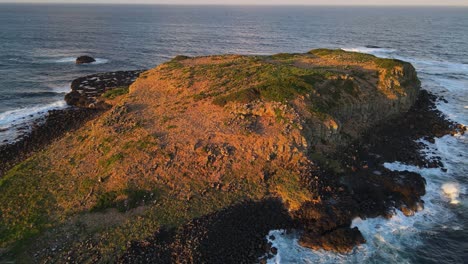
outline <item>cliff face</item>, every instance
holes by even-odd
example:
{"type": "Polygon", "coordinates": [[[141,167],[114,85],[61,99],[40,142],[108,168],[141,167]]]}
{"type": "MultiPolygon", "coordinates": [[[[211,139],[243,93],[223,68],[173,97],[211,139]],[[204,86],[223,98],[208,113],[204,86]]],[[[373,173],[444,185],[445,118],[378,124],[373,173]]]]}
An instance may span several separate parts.
{"type": "MultiPolygon", "coordinates": [[[[320,100],[328,105],[325,122],[321,119],[313,118],[306,121],[309,125],[304,137],[312,140],[311,144],[316,146],[315,150],[327,152],[336,150],[336,146],[343,146],[358,138],[362,133],[376,124],[409,110],[417,98],[420,87],[420,83],[413,66],[409,63],[393,60],[388,60],[376,58],[370,55],[346,52],[338,50],[314,50],[310,52],[320,58],[307,61],[313,65],[327,65],[339,74],[325,81],[319,88],[320,100]]],[[[303,117],[308,115],[304,112],[303,117]]]]}
{"type": "Polygon", "coordinates": [[[189,220],[221,209],[245,199],[260,200],[266,197],[279,197],[290,211],[296,211],[305,202],[320,203],[321,197],[316,191],[303,183],[316,159],[348,144],[374,125],[408,110],[416,99],[420,84],[413,67],[409,63],[339,50],[314,50],[306,54],[281,54],[270,56],[246,56],[230,55],[190,58],[181,56],[144,73],[131,86],[127,95],[111,99],[92,97],[113,105],[110,110],[75,133],[69,134],[8,172],[0,182],[1,239],[0,246],[5,247],[32,234],[36,234],[51,226],[67,226],[87,218],[84,229],[102,236],[100,250],[107,252],[121,248],[125,241],[118,240],[123,236],[128,240],[145,238],[160,226],[177,226],[189,220]],[[98,214],[109,214],[115,221],[96,223],[88,220],[98,214]]]}

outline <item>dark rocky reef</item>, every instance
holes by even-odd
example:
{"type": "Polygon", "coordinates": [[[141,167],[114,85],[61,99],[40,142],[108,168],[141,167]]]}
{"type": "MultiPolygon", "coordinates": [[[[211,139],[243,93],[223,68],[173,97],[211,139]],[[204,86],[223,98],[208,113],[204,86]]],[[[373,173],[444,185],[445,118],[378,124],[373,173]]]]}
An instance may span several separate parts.
{"type": "Polygon", "coordinates": [[[395,210],[400,210],[407,216],[411,216],[416,212],[424,208],[422,197],[425,193],[425,179],[419,174],[406,171],[398,172],[389,170],[384,167],[383,163],[398,161],[403,163],[432,168],[443,166],[438,157],[428,160],[422,156],[420,151],[425,145],[414,141],[421,138],[431,139],[458,132],[462,133],[466,132],[466,127],[447,120],[435,107],[436,97],[422,89],[417,100],[408,112],[392,119],[381,123],[367,131],[361,139],[327,157],[326,161],[336,161],[340,163],[343,171],[337,171],[328,164],[319,162],[319,166],[312,169],[310,176],[304,179],[311,189],[319,190],[321,199],[319,204],[306,203],[295,214],[295,219],[301,222],[301,228],[305,230],[304,234],[300,241],[301,245],[314,249],[322,248],[342,252],[349,252],[355,246],[364,242],[359,230],[350,228],[351,223],[354,218],[359,217],[364,219],[381,216],[389,218],[394,214],[395,210]]]}
{"type": "Polygon", "coordinates": [[[272,253],[271,246],[265,243],[265,235],[269,230],[294,226],[287,210],[280,200],[272,198],[261,201],[247,201],[234,205],[212,214],[195,219],[175,230],[158,230],[153,237],[149,238],[145,241],[133,242],[125,254],[120,258],[119,263],[255,263],[259,261],[259,256],[264,255],[265,250],[272,253]]]}
{"type": "Polygon", "coordinates": [[[71,87],[72,91],[65,96],[65,100],[69,105],[87,108],[99,108],[100,106],[98,99],[100,95],[111,89],[121,87],[128,87],[133,83],[144,70],[135,70],[133,71],[121,71],[95,74],[82,77],[76,79],[72,82],[71,87]]]}
{"type": "Polygon", "coordinates": [[[84,64],[91,63],[96,61],[93,57],[89,56],[81,56],[76,59],[76,64],[84,64]]]}

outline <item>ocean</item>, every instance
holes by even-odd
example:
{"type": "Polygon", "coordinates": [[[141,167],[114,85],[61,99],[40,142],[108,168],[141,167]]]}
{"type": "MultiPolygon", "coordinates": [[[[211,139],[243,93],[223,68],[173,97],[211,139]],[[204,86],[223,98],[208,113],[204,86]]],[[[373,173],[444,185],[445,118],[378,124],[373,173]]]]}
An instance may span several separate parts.
{"type": "MultiPolygon", "coordinates": [[[[437,107],[449,118],[462,124],[468,125],[468,8],[454,7],[307,7],[177,6],[109,5],[66,5],[0,4],[0,145],[14,141],[19,135],[18,128],[27,126],[31,121],[45,114],[47,110],[67,107],[63,99],[73,79],[85,75],[100,72],[151,68],[179,54],[192,56],[228,53],[253,54],[268,54],[284,52],[305,52],[314,48],[339,48],[409,61],[416,67],[424,89],[445,98],[447,102],[439,101],[437,107]],[[90,55],[98,59],[90,65],[75,65],[74,60],[79,55],[90,55]]],[[[368,242],[345,255],[302,248],[297,244],[298,234],[287,234],[280,230],[271,230],[276,238],[273,242],[279,253],[270,263],[465,263],[468,258],[468,139],[466,135],[449,135],[426,143],[425,155],[439,155],[448,171],[420,168],[400,163],[387,163],[386,167],[393,170],[408,170],[420,173],[427,181],[424,210],[411,217],[406,217],[399,213],[389,220],[381,218],[369,219],[354,219],[353,225],[358,226],[368,242]]]]}

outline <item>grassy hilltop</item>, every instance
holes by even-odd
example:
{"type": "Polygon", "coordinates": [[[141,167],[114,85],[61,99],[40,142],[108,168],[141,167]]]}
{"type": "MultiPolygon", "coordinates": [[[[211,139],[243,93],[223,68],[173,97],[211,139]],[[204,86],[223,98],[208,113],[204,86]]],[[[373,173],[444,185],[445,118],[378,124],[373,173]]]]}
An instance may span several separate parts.
{"type": "Polygon", "coordinates": [[[268,197],[278,197],[290,212],[298,210],[304,202],[320,203],[322,198],[314,189],[303,184],[310,167],[318,163],[337,173],[348,170],[339,161],[328,159],[328,155],[356,139],[375,124],[408,110],[417,97],[419,82],[413,67],[409,63],[339,50],[318,49],[304,54],[280,54],[269,56],[224,55],[192,58],[181,56],[143,73],[128,89],[122,88],[101,96],[112,108],[76,131],[69,133],[7,172],[0,181],[0,247],[14,252],[16,258],[25,261],[37,260],[47,255],[59,260],[70,251],[86,252],[79,261],[91,260],[98,252],[101,261],[112,260],[127,248],[129,241],[145,239],[161,227],[178,227],[188,221],[245,200],[259,201],[268,197]],[[83,242],[93,240],[93,251],[83,249],[83,242]]]}

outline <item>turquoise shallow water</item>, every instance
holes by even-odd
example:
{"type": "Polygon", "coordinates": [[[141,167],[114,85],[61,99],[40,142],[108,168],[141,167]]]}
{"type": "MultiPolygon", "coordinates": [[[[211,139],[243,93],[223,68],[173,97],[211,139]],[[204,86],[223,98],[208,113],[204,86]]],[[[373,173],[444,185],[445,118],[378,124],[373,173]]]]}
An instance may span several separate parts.
{"type": "MultiPolygon", "coordinates": [[[[88,5],[22,5],[0,4],[0,145],[3,140],[12,140],[17,136],[16,129],[50,109],[66,107],[62,99],[73,79],[86,74],[109,71],[150,68],[178,54],[195,56],[224,53],[265,54],[284,52],[302,52],[321,47],[340,48],[407,60],[413,63],[417,69],[424,88],[444,97],[449,103],[439,103],[438,108],[450,118],[468,125],[468,8],[432,8],[256,7],[132,6],[88,5]],[[89,65],[74,65],[74,58],[87,53],[97,58],[97,62],[89,65]]],[[[399,164],[388,164],[389,168],[397,170],[406,169],[420,172],[427,180],[426,208],[414,217],[409,218],[398,215],[389,221],[382,219],[355,220],[354,224],[361,229],[369,242],[348,256],[304,249],[297,246],[294,235],[279,235],[281,231],[276,231],[279,256],[271,262],[288,263],[462,263],[468,259],[468,214],[466,189],[468,185],[468,142],[465,136],[448,136],[428,145],[427,155],[439,154],[449,171],[427,170],[399,164]]]]}

